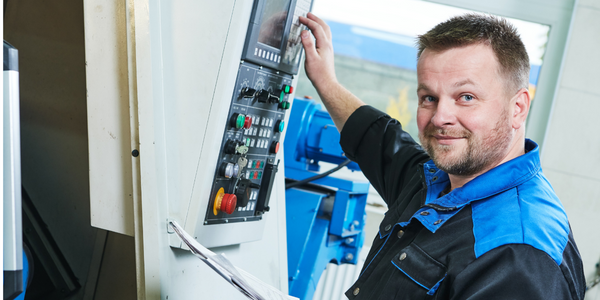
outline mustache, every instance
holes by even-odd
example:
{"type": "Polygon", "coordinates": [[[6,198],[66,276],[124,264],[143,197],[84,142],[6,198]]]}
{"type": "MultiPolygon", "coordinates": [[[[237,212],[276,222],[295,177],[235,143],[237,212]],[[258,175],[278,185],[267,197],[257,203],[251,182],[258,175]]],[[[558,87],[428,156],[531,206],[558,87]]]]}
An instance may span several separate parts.
{"type": "Polygon", "coordinates": [[[423,136],[426,137],[432,137],[436,135],[440,135],[461,138],[470,138],[472,134],[470,131],[462,128],[439,128],[430,123],[424,128],[423,132],[423,136]]]}

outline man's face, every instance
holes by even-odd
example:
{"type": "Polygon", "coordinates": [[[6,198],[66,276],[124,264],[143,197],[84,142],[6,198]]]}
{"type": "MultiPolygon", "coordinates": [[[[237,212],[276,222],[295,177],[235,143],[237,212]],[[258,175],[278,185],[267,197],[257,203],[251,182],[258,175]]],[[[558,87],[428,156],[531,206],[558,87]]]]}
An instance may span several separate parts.
{"type": "Polygon", "coordinates": [[[505,91],[506,83],[504,78],[499,75],[499,64],[490,46],[482,44],[473,45],[437,52],[426,49],[422,53],[417,66],[419,107],[417,113],[417,120],[419,131],[419,137],[423,146],[439,168],[450,174],[468,176],[477,174],[500,163],[507,154],[514,135],[510,118],[510,98],[505,91]]]}

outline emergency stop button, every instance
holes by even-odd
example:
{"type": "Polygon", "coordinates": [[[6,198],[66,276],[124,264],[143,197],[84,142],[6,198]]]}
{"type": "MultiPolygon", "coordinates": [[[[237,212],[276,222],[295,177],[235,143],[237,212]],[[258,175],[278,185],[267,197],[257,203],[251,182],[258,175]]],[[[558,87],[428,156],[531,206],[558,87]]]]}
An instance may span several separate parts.
{"type": "Polygon", "coordinates": [[[232,214],[235,210],[237,203],[237,195],[224,193],[224,189],[222,186],[218,191],[214,201],[213,210],[214,215],[217,215],[219,211],[225,212],[227,214],[232,214]]]}

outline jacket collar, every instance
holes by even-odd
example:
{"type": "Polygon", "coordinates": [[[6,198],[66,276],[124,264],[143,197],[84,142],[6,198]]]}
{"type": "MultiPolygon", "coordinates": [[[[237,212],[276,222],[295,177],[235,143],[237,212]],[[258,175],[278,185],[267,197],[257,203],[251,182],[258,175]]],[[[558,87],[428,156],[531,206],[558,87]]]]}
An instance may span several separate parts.
{"type": "MultiPolygon", "coordinates": [[[[421,208],[416,211],[408,221],[396,223],[403,227],[409,224],[414,219],[418,219],[429,231],[434,232],[464,207],[474,201],[480,200],[495,195],[519,185],[535,176],[541,169],[538,144],[526,138],[525,147],[526,153],[500,165],[473,179],[462,187],[458,188],[443,196],[438,198],[438,196],[449,183],[448,174],[438,169],[431,159],[422,165],[423,183],[426,187],[426,196],[421,208]]],[[[385,233],[380,230],[380,236],[385,237],[385,233]]]]}

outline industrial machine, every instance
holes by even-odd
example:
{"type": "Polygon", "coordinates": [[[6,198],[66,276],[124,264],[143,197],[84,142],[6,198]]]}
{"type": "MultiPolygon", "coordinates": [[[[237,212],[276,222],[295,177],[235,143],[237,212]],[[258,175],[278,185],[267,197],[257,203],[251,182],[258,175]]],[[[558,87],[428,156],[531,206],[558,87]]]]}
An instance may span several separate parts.
{"type": "Polygon", "coordinates": [[[18,50],[4,40],[3,53],[4,60],[3,79],[3,177],[3,241],[4,299],[13,299],[23,291],[23,252],[21,200],[21,163],[19,103],[19,83],[18,50]]]}
{"type": "Polygon", "coordinates": [[[364,241],[365,209],[369,183],[333,177],[329,175],[347,165],[349,170],[360,171],[358,164],[348,161],[339,145],[340,135],[328,113],[322,110],[320,105],[311,100],[295,99],[289,122],[285,146],[286,201],[287,219],[288,266],[290,295],[303,299],[311,299],[314,293],[322,273],[330,262],[338,264],[345,263],[356,264],[359,253],[364,241]],[[319,161],[340,164],[336,168],[319,174],[319,161]]]}

